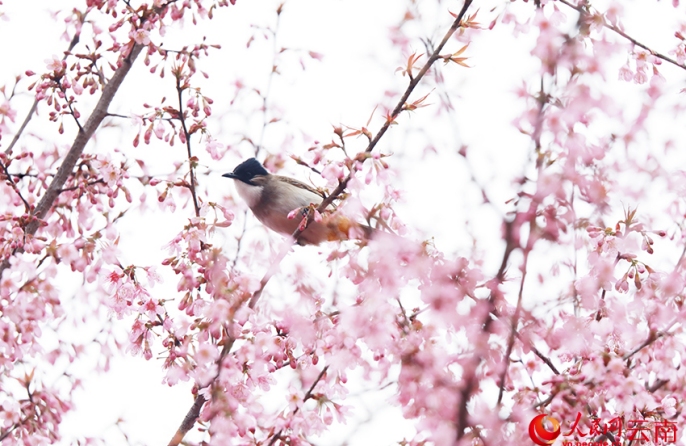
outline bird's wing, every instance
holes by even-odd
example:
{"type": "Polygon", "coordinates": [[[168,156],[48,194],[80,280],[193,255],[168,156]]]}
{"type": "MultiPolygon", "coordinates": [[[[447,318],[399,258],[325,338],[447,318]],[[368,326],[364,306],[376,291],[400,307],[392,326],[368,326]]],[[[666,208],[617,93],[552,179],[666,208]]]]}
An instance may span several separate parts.
{"type": "MultiPolygon", "coordinates": [[[[282,176],[277,176],[280,180],[298,188],[303,189],[314,194],[318,196],[321,200],[326,199],[326,195],[322,192],[309,185],[302,182],[298,180],[288,177],[282,176]]],[[[331,210],[338,208],[335,203],[331,203],[326,209],[331,210]]]]}
{"type": "Polygon", "coordinates": [[[307,190],[317,195],[323,199],[326,198],[324,194],[316,189],[302,182],[292,178],[284,176],[277,176],[280,180],[287,183],[299,188],[307,190]]]}

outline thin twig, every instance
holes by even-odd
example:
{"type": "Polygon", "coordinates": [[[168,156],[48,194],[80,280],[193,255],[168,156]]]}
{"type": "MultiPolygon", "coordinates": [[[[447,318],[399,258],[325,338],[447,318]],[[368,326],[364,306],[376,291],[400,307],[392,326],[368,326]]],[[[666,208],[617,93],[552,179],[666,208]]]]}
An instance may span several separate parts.
{"type": "Polygon", "coordinates": [[[5,432],[0,432],[0,442],[1,442],[5,439],[15,430],[20,426],[24,425],[26,423],[30,420],[34,418],[35,417],[29,416],[25,416],[24,418],[10,426],[5,432]]]}
{"type": "MultiPolygon", "coordinates": [[[[473,0],[465,0],[464,4],[453,23],[439,44],[429,58],[425,64],[411,81],[389,117],[376,134],[370,141],[364,152],[371,153],[375,147],[394,121],[400,114],[403,110],[409,97],[424,76],[433,64],[440,57],[440,53],[450,38],[461,25],[462,20],[468,8],[471,4],[473,0]]],[[[322,201],[318,209],[319,212],[323,212],[345,189],[355,173],[354,168],[351,167],[349,174],[345,177],[328,197],[322,201]]]]}
{"type": "MultiPolygon", "coordinates": [[[[613,25],[607,23],[602,13],[597,15],[602,19],[602,24],[604,27],[609,29],[626,39],[636,46],[644,49],[656,57],[657,57],[678,67],[686,70],[686,65],[680,63],[666,55],[665,55],[654,50],[630,36],[620,29],[613,25]]],[[[582,14],[589,14],[589,4],[584,2],[582,6],[575,5],[567,0],[557,0],[582,14]]]]}
{"type": "Polygon", "coordinates": [[[260,282],[260,287],[253,294],[249,302],[249,308],[254,309],[267,283],[279,269],[280,262],[286,257],[295,242],[295,239],[291,239],[284,242],[284,243],[278,255],[272,262],[269,268],[260,282]]]}
{"type": "MultiPolygon", "coordinates": [[[[9,154],[18,141],[23,132],[32,118],[37,108],[39,102],[38,98],[35,98],[33,103],[22,124],[13,138],[8,147],[5,151],[5,154],[9,154]]],[[[67,57],[67,56],[78,43],[80,40],[80,26],[78,30],[72,39],[62,59],[64,61],[67,57]]],[[[88,10],[81,16],[81,24],[84,23],[87,15],[90,10],[88,10]]]]}
{"type": "Polygon", "coordinates": [[[277,16],[276,23],[272,32],[272,60],[271,69],[267,81],[267,85],[264,96],[262,94],[262,116],[263,120],[260,137],[254,153],[256,158],[262,148],[267,126],[270,124],[267,118],[268,102],[273,82],[274,76],[277,72],[276,66],[277,58],[280,53],[277,43],[277,36],[280,25],[280,19],[283,8],[283,4],[280,4],[277,9],[277,16]]]}
{"type": "Polygon", "coordinates": [[[184,134],[187,150],[189,167],[190,183],[190,187],[196,217],[200,217],[200,210],[196,192],[196,183],[193,158],[190,138],[191,136],[187,129],[183,108],[183,91],[184,89],[181,85],[181,72],[178,72],[176,78],[176,85],[179,108],[179,115],[178,119],[180,120],[184,134]]]}
{"type": "Polygon", "coordinates": [[[115,113],[108,113],[107,116],[110,117],[115,117],[127,119],[131,119],[131,116],[128,116],[115,113]]]}
{"type": "Polygon", "coordinates": [[[499,390],[497,405],[501,404],[504,393],[505,384],[510,363],[510,356],[512,352],[516,336],[522,304],[524,284],[527,274],[527,262],[530,250],[525,250],[523,254],[524,254],[522,270],[522,277],[521,277],[517,303],[515,311],[512,317],[509,339],[503,361],[503,368],[500,375],[499,390]]]}
{"type": "MultiPolygon", "coordinates": [[[[265,93],[262,97],[262,125],[259,139],[256,146],[253,144],[255,148],[254,156],[257,157],[262,148],[267,126],[270,124],[267,119],[268,101],[271,91],[273,82],[273,78],[277,71],[276,67],[278,54],[277,37],[280,25],[280,19],[283,3],[277,9],[277,18],[275,26],[271,33],[273,41],[272,54],[272,66],[268,78],[265,93]]],[[[242,242],[247,230],[247,224],[248,210],[244,212],[243,228],[237,239],[237,246],[235,255],[232,264],[232,268],[234,268],[240,255],[242,247],[242,242]]]]}
{"type": "Polygon", "coordinates": [[[90,186],[96,184],[105,184],[105,182],[102,178],[97,180],[91,181],[81,185],[64,188],[60,190],[61,193],[64,192],[76,190],[84,186],[90,186]]]}
{"type": "Polygon", "coordinates": [[[0,165],[7,179],[7,181],[24,204],[26,213],[31,213],[31,207],[27,201],[23,196],[21,192],[12,178],[5,164],[0,161],[0,165]]]}
{"type": "Polygon", "coordinates": [[[75,110],[72,105],[72,101],[68,98],[66,89],[64,88],[62,84],[60,84],[59,87],[60,90],[64,96],[66,101],[66,103],[69,109],[69,113],[73,118],[79,130],[79,132],[83,132],[84,130],[78,118],[75,110]]]}
{"type": "Polygon", "coordinates": [[[651,332],[646,340],[639,345],[630,352],[626,354],[621,358],[624,360],[628,360],[644,348],[654,343],[654,342],[668,334],[666,331],[660,331],[656,332],[651,332]]]}
{"type": "Polygon", "coordinates": [[[9,155],[12,151],[13,148],[18,141],[23,132],[32,118],[37,108],[38,103],[38,99],[34,99],[32,106],[19,129],[13,138],[7,149],[5,150],[5,154],[9,155]]]}
{"type": "MultiPolygon", "coordinates": [[[[310,387],[303,399],[303,404],[312,397],[312,393],[317,384],[318,384],[328,370],[329,366],[327,364],[322,370],[310,387]]],[[[274,435],[268,444],[268,446],[274,446],[275,442],[279,440],[282,434],[284,429],[282,429],[274,435]]],[[[301,407],[302,406],[297,406],[293,412],[293,415],[297,414],[301,407]]]]}
{"type": "Polygon", "coordinates": [[[241,250],[243,238],[244,238],[247,231],[248,210],[246,209],[243,214],[243,227],[241,233],[237,238],[237,245],[235,254],[232,260],[232,264],[231,268],[232,270],[235,268],[239,258],[241,250]]]}

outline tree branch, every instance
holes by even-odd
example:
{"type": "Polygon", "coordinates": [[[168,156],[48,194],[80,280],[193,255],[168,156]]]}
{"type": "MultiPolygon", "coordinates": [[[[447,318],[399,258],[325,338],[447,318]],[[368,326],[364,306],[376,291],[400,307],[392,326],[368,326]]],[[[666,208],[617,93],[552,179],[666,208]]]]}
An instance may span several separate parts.
{"type": "MultiPolygon", "coordinates": [[[[369,154],[373,150],[395,119],[403,111],[409,97],[424,76],[439,57],[441,51],[449,39],[460,26],[468,8],[473,0],[465,0],[464,4],[450,28],[425,64],[411,81],[387,120],[377,133],[370,141],[364,152],[369,154]]],[[[292,241],[285,247],[262,279],[259,289],[253,293],[249,303],[249,308],[254,308],[266,284],[276,271],[281,260],[286,256],[294,242],[307,226],[302,229],[296,230],[292,237],[292,241]]],[[[174,446],[178,445],[199,415],[199,410],[206,401],[199,394],[194,403],[169,446],[174,446]],[[187,420],[193,420],[187,426],[187,420]],[[188,428],[185,431],[184,426],[188,428]]],[[[348,175],[339,184],[332,194],[325,198],[318,208],[320,213],[325,209],[344,191],[355,172],[354,166],[348,175]]],[[[310,398],[314,388],[324,375],[329,366],[326,366],[306,394],[304,401],[310,398]]],[[[271,439],[269,446],[273,445],[280,437],[283,431],[281,430],[271,439]]],[[[313,216],[310,212],[307,224],[311,222],[313,216]]],[[[510,248],[505,255],[509,255],[510,248]]],[[[467,393],[472,393],[470,388],[467,393]]]]}
{"type": "MultiPolygon", "coordinates": [[[[600,14],[599,15],[602,19],[602,25],[606,28],[611,30],[629,41],[636,46],[644,49],[653,55],[682,69],[686,69],[686,65],[680,63],[666,55],[655,51],[646,45],[633,38],[617,27],[606,22],[604,17],[600,14]]],[[[557,0],[583,15],[589,14],[589,4],[584,2],[582,6],[575,5],[567,0],[557,0]]]]}
{"type": "Polygon", "coordinates": [[[503,369],[501,372],[499,379],[499,392],[497,401],[497,405],[501,404],[504,393],[505,384],[510,362],[510,356],[512,352],[517,332],[517,327],[519,320],[523,295],[524,283],[527,276],[527,267],[528,256],[530,251],[527,249],[524,253],[522,272],[518,296],[517,304],[513,317],[512,315],[511,329],[506,351],[503,360],[503,369]]]}
{"type": "MultiPolygon", "coordinates": [[[[471,4],[473,0],[465,0],[463,7],[457,15],[455,20],[425,64],[411,81],[389,117],[377,133],[370,141],[364,152],[370,154],[380,140],[389,128],[392,123],[400,114],[403,110],[409,97],[424,76],[435,62],[439,59],[441,51],[455,31],[459,28],[468,8],[471,4]]],[[[349,174],[345,177],[328,197],[323,200],[318,209],[319,212],[323,212],[345,189],[355,173],[353,166],[349,174]]],[[[294,237],[296,238],[303,231],[299,231],[294,237]]]]}
{"type": "MultiPolygon", "coordinates": [[[[322,370],[310,387],[303,399],[303,404],[312,397],[312,393],[317,384],[319,383],[327,371],[329,367],[327,364],[322,370]]],[[[279,432],[274,435],[268,444],[268,446],[272,446],[280,439],[283,432],[283,428],[279,432]]],[[[301,406],[299,406],[294,409],[293,414],[294,415],[299,411],[301,406]]]]}
{"type": "MultiPolygon", "coordinates": [[[[88,142],[107,114],[108,107],[129,71],[133,63],[142,50],[142,45],[134,44],[127,57],[123,58],[121,64],[105,87],[98,102],[83,128],[83,131],[79,131],[50,185],[34,210],[31,221],[24,230],[25,235],[34,235],[40,225],[41,221],[47,214],[58,196],[61,192],[64,184],[71,174],[74,167],[88,142]]],[[[10,258],[6,257],[0,265],[0,278],[10,264],[10,258]]],[[[21,247],[15,250],[12,254],[13,256],[24,251],[21,247]]]]}
{"type": "Polygon", "coordinates": [[[195,423],[206,400],[202,394],[198,393],[193,404],[183,420],[183,421],[172,439],[167,446],[178,446],[181,442],[187,432],[191,430],[195,423]]]}
{"type": "Polygon", "coordinates": [[[24,197],[9,173],[6,165],[0,160],[0,166],[6,177],[7,181],[24,204],[26,214],[31,212],[31,207],[27,201],[24,197]]]}
{"type": "MultiPolygon", "coordinates": [[[[364,153],[371,153],[397,116],[403,111],[409,97],[424,76],[433,64],[440,56],[440,52],[453,34],[459,28],[468,8],[471,4],[473,0],[465,0],[463,7],[457,15],[455,20],[425,64],[411,81],[389,117],[377,133],[370,141],[364,153]]],[[[355,173],[354,166],[351,166],[351,169],[347,176],[342,180],[331,194],[322,201],[318,208],[318,212],[323,212],[345,189],[355,173]]],[[[253,296],[250,302],[250,307],[254,308],[266,284],[273,274],[268,273],[263,279],[260,287],[253,296]]],[[[292,235],[292,240],[297,240],[300,235],[309,225],[314,217],[311,211],[303,228],[299,227],[292,235]]],[[[283,257],[280,256],[275,264],[277,265],[283,257]]]]}
{"type": "MultiPolygon", "coordinates": [[[[5,151],[5,154],[9,154],[18,141],[22,134],[25,129],[32,118],[37,108],[37,107],[39,101],[36,97],[28,113],[17,132],[14,136],[8,147],[5,151]]],[[[63,57],[62,60],[66,59],[67,55],[66,53],[70,53],[80,40],[80,28],[76,28],[79,29],[72,39],[63,57]]],[[[80,17],[81,25],[85,22],[89,9],[80,17]]],[[[1,276],[1,269],[0,274],[1,276]]]]}
{"type": "Polygon", "coordinates": [[[194,170],[194,163],[190,139],[191,136],[188,131],[185,120],[183,108],[183,100],[182,95],[185,88],[181,86],[181,71],[180,69],[176,76],[176,85],[179,107],[179,120],[181,121],[182,129],[184,133],[184,137],[186,144],[188,157],[190,181],[190,187],[196,217],[200,217],[200,211],[196,191],[196,182],[194,170]]]}

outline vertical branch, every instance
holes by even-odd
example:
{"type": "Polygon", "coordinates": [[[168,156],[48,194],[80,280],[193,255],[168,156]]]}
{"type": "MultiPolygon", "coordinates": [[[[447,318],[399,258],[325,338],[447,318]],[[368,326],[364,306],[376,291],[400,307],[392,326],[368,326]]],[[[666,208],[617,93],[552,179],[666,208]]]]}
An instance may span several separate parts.
{"type": "Polygon", "coordinates": [[[504,389],[510,362],[510,357],[514,344],[517,333],[517,328],[521,311],[521,307],[525,280],[527,275],[527,263],[530,250],[526,249],[523,253],[524,259],[523,258],[522,275],[518,295],[517,303],[515,311],[512,317],[511,329],[506,350],[503,361],[503,369],[501,372],[499,379],[499,392],[497,401],[497,405],[501,404],[504,393],[504,389]]]}
{"type": "Polygon", "coordinates": [[[255,154],[256,159],[263,147],[263,143],[266,129],[269,124],[267,117],[268,103],[274,76],[277,71],[277,58],[280,53],[277,43],[277,37],[280,25],[280,19],[284,4],[283,3],[278,6],[276,13],[277,15],[275,26],[271,33],[273,41],[272,44],[272,60],[271,69],[268,77],[266,90],[263,96],[262,94],[262,115],[263,121],[259,140],[255,149],[255,154]]]}
{"type": "MultiPolygon", "coordinates": [[[[271,31],[273,41],[272,44],[272,60],[271,69],[268,77],[266,90],[262,98],[262,125],[259,139],[255,148],[254,155],[256,159],[262,149],[267,127],[270,123],[267,118],[268,102],[271,92],[274,75],[277,73],[277,58],[280,53],[277,43],[278,32],[280,27],[281,19],[280,19],[284,4],[282,2],[277,9],[277,18],[274,27],[271,31]]],[[[247,230],[247,224],[248,212],[246,209],[243,216],[243,227],[241,232],[237,239],[237,245],[235,254],[232,263],[232,268],[235,267],[241,252],[243,239],[247,230]]]]}
{"type": "Polygon", "coordinates": [[[196,186],[195,169],[196,161],[193,156],[190,139],[191,135],[189,133],[186,125],[183,107],[183,90],[186,89],[186,85],[181,85],[181,78],[182,74],[180,69],[176,76],[176,86],[179,108],[179,119],[181,123],[187,150],[190,180],[190,189],[192,196],[196,218],[200,216],[200,210],[196,192],[196,186]]]}
{"type": "MultiPolygon", "coordinates": [[[[491,293],[487,301],[489,308],[482,323],[482,332],[484,339],[488,339],[494,319],[493,313],[496,311],[496,301],[500,294],[499,285],[504,282],[506,271],[510,256],[517,246],[513,232],[513,223],[505,221],[505,241],[506,245],[500,267],[494,279],[492,280],[491,293]]],[[[477,386],[476,379],[477,369],[481,362],[482,356],[474,353],[469,363],[465,367],[465,372],[463,380],[463,386],[460,392],[460,396],[459,405],[456,416],[456,439],[459,441],[464,437],[466,429],[469,423],[468,418],[468,402],[473,392],[477,386]]]]}

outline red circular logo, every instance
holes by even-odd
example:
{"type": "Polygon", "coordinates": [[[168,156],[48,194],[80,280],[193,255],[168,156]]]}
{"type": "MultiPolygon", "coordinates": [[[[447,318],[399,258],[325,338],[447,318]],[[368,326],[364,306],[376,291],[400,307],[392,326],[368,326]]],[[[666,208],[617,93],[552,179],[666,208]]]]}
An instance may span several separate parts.
{"type": "Polygon", "coordinates": [[[546,446],[551,445],[560,434],[560,423],[555,418],[541,414],[532,419],[529,426],[529,435],[533,442],[540,446],[546,446]],[[552,425],[552,431],[547,430],[543,423],[547,419],[552,425]]]}

